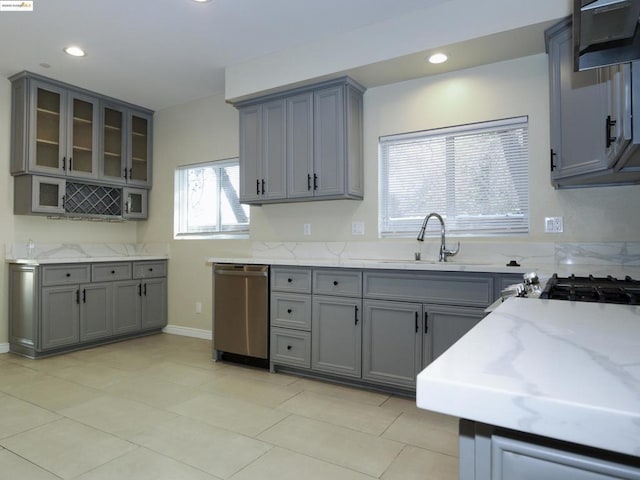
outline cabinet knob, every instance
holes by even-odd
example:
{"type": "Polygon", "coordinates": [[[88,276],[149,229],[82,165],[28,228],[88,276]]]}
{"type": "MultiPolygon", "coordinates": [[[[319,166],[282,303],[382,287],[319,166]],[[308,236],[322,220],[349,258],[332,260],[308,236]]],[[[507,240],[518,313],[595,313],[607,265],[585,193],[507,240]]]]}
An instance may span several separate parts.
{"type": "Polygon", "coordinates": [[[291,345],[287,345],[287,350],[291,350],[292,348],[292,346],[291,345]]]}
{"type": "Polygon", "coordinates": [[[152,272],[153,270],[153,268],[149,268],[149,271],[152,272]]]}
{"type": "Polygon", "coordinates": [[[336,286],[338,285],[338,281],[333,281],[333,285],[336,286]]]}
{"type": "Polygon", "coordinates": [[[113,270],[112,269],[111,274],[115,274],[115,270],[113,270]]]}
{"type": "Polygon", "coordinates": [[[70,273],[66,273],[66,277],[70,277],[72,275],[70,273]]]}
{"type": "Polygon", "coordinates": [[[288,309],[287,312],[289,314],[293,313],[292,312],[292,309],[288,309]]]}
{"type": "Polygon", "coordinates": [[[292,278],[289,278],[287,279],[288,283],[292,283],[293,279],[292,281],[292,278]]]}

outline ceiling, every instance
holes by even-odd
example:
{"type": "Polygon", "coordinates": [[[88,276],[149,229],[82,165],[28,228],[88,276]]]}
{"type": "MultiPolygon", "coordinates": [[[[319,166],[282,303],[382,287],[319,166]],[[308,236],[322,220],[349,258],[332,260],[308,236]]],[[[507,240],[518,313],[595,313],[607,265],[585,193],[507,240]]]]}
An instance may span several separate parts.
{"type": "MultiPolygon", "coordinates": [[[[0,75],[7,77],[23,70],[27,70],[156,110],[224,92],[225,67],[348,32],[443,3],[449,0],[216,0],[200,4],[190,0],[34,0],[34,11],[0,12],[0,75]],[[63,48],[72,44],[80,45],[88,52],[86,57],[76,58],[65,55],[63,48]]],[[[542,29],[547,25],[533,25],[525,32],[513,32],[511,38],[491,36],[483,39],[497,48],[470,49],[469,43],[450,46],[459,51],[456,62],[430,70],[420,53],[396,59],[389,63],[360,67],[351,73],[367,87],[543,51],[542,29]]]]}

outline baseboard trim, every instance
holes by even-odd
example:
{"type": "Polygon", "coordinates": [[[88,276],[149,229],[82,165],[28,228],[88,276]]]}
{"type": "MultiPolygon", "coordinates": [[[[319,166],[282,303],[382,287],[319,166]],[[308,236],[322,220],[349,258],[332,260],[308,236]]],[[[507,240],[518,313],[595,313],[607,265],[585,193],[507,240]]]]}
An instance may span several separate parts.
{"type": "Polygon", "coordinates": [[[187,327],[168,325],[161,330],[165,333],[198,338],[209,340],[212,340],[212,331],[208,330],[187,327]]]}
{"type": "Polygon", "coordinates": [[[8,353],[10,350],[10,344],[8,343],[0,343],[0,353],[8,353]]]}

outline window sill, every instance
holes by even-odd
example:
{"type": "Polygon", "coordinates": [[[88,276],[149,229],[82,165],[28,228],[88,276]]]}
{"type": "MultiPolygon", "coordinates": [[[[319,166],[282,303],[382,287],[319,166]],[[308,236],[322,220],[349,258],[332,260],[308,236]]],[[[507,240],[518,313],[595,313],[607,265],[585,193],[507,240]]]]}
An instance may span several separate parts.
{"type": "Polygon", "coordinates": [[[225,232],[221,233],[210,233],[188,234],[174,234],[174,240],[218,240],[241,239],[249,239],[251,235],[247,232],[225,232]]]}

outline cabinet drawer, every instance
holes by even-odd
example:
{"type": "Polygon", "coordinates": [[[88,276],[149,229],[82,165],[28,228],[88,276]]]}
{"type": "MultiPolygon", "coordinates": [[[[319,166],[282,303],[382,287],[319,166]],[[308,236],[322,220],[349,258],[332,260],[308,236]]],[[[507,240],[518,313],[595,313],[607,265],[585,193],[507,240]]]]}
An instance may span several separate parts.
{"type": "Polygon", "coordinates": [[[134,279],[153,278],[159,277],[163,277],[167,276],[166,265],[167,265],[166,261],[145,261],[141,262],[133,262],[133,271],[134,279]]]}
{"type": "Polygon", "coordinates": [[[364,298],[410,301],[437,304],[447,304],[465,306],[476,306],[487,307],[493,300],[493,277],[489,275],[473,274],[429,273],[413,273],[372,271],[365,273],[363,282],[364,298]]]}
{"type": "Polygon", "coordinates": [[[271,328],[271,362],[278,364],[284,364],[306,368],[310,368],[311,362],[311,336],[310,332],[277,328],[271,328]]]}
{"type": "Polygon", "coordinates": [[[311,326],[311,295],[297,294],[273,293],[271,297],[271,325],[302,330],[310,330],[311,326]]]}
{"type": "Polygon", "coordinates": [[[314,270],[313,275],[313,294],[347,296],[360,297],[362,293],[362,273],[358,271],[354,271],[333,269],[322,270],[314,270]]]}
{"type": "Polygon", "coordinates": [[[66,265],[44,266],[42,268],[42,286],[87,283],[90,281],[90,265],[66,265]]]}
{"type": "Polygon", "coordinates": [[[271,289],[275,291],[291,292],[296,293],[311,293],[311,269],[307,268],[285,267],[276,267],[271,269],[271,289]]]}
{"type": "Polygon", "coordinates": [[[91,264],[91,273],[92,281],[95,282],[112,281],[127,280],[131,279],[131,274],[132,270],[131,263],[127,262],[122,262],[118,263],[91,264]]]}

